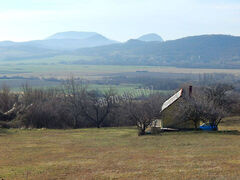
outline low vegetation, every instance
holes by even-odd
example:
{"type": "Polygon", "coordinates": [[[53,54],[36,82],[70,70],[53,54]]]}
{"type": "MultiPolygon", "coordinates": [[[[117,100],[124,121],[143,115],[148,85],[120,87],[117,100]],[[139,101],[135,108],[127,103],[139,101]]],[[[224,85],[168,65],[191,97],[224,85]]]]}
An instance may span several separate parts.
{"type": "Polygon", "coordinates": [[[183,118],[188,121],[209,123],[218,127],[219,131],[213,132],[195,131],[163,132],[159,135],[146,135],[146,129],[156,119],[161,117],[161,105],[169,96],[147,88],[143,89],[136,94],[129,92],[119,94],[116,90],[110,88],[104,91],[99,91],[88,88],[87,84],[80,80],[68,79],[58,88],[34,88],[26,84],[22,85],[20,93],[12,92],[8,86],[1,86],[0,95],[0,179],[93,179],[199,179],[237,179],[240,175],[240,150],[239,137],[240,125],[239,112],[240,102],[239,89],[230,85],[211,82],[194,86],[193,95],[184,97],[185,102],[182,107],[183,118]]]}
{"type": "Polygon", "coordinates": [[[103,128],[101,129],[93,128],[73,130],[50,130],[44,129],[22,130],[17,129],[5,130],[0,130],[0,179],[32,179],[36,180],[49,179],[132,179],[238,179],[240,175],[240,148],[239,133],[236,131],[229,131],[229,129],[240,130],[240,117],[224,119],[219,132],[171,132],[165,133],[161,136],[136,136],[137,129],[133,128],[103,128]],[[226,124],[225,122],[231,122],[226,124]]]}
{"type": "MultiPolygon", "coordinates": [[[[1,87],[0,96],[0,126],[6,128],[42,128],[61,129],[95,127],[111,127],[136,125],[139,130],[139,135],[144,135],[148,127],[152,124],[155,119],[161,119],[161,106],[168,97],[168,95],[160,93],[149,88],[141,89],[136,93],[126,92],[118,95],[117,91],[111,88],[103,92],[89,89],[87,84],[83,81],[79,79],[75,80],[74,78],[64,81],[61,88],[40,89],[32,88],[28,84],[24,84],[21,89],[21,93],[12,93],[6,85],[1,87]]],[[[196,130],[201,122],[217,127],[225,115],[231,115],[240,114],[238,109],[240,96],[238,91],[234,90],[233,86],[225,84],[211,84],[206,86],[198,86],[194,87],[194,92],[190,97],[185,93],[184,97],[178,112],[172,113],[179,113],[178,121],[194,121],[196,130]]],[[[188,92],[185,87],[183,92],[188,92]]]]}

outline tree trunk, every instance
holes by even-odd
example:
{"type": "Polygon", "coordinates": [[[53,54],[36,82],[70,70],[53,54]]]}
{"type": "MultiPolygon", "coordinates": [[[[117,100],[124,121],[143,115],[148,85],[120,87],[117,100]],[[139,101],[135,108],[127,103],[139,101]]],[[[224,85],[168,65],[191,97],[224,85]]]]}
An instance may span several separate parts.
{"type": "Polygon", "coordinates": [[[97,128],[101,128],[101,123],[97,123],[97,128]]]}
{"type": "Polygon", "coordinates": [[[145,134],[145,128],[141,128],[140,130],[139,128],[138,136],[146,135],[145,134]]]}
{"type": "Polygon", "coordinates": [[[197,130],[198,129],[197,124],[197,122],[194,122],[195,130],[197,130]]]}

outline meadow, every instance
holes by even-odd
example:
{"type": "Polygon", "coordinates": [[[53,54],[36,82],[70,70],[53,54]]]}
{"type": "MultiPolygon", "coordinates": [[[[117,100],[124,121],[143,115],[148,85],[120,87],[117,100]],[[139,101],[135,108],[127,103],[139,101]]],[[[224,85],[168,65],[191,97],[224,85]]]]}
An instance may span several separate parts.
{"type": "Polygon", "coordinates": [[[240,71],[237,69],[208,69],[186,68],[169,67],[161,66],[129,66],[107,65],[77,65],[79,64],[69,65],[56,63],[42,64],[15,64],[7,63],[9,64],[0,63],[0,77],[5,76],[11,77],[14,76],[31,77],[52,78],[65,79],[73,76],[77,78],[81,78],[91,80],[96,80],[100,79],[105,76],[110,76],[114,74],[130,72],[143,71],[153,72],[170,73],[198,74],[211,73],[220,73],[229,74],[240,75],[240,71]]]}
{"type": "MultiPolygon", "coordinates": [[[[49,88],[50,87],[59,87],[62,85],[62,81],[73,77],[82,79],[88,81],[89,87],[91,89],[97,89],[103,91],[111,87],[118,90],[120,92],[124,92],[133,91],[143,85],[142,82],[138,83],[137,76],[140,80],[142,76],[143,77],[165,78],[173,76],[175,77],[173,79],[183,78],[181,79],[187,78],[191,79],[191,77],[210,73],[213,74],[226,74],[233,75],[237,77],[240,76],[240,71],[235,69],[202,69],[180,68],[173,67],[153,66],[133,66],[99,65],[71,65],[55,63],[38,64],[30,63],[32,64],[18,63],[7,63],[0,62],[0,86],[3,84],[7,84],[14,91],[19,91],[21,86],[27,83],[33,87],[49,88]],[[126,81],[122,83],[115,80],[118,84],[111,83],[112,79],[117,77],[123,77],[123,79],[127,77],[134,77],[136,82],[130,82],[126,81]]],[[[148,81],[154,84],[158,84],[162,82],[154,82],[148,81]]],[[[167,90],[161,88],[157,90],[167,90]]],[[[176,89],[176,87],[172,89],[169,90],[176,89]]],[[[149,84],[147,86],[151,87],[149,84]]]]}
{"type": "Polygon", "coordinates": [[[36,180],[51,179],[105,179],[191,179],[239,179],[240,175],[240,140],[239,142],[240,121],[239,117],[226,119],[221,125],[220,132],[212,132],[212,133],[193,131],[194,132],[170,132],[155,136],[151,135],[142,136],[142,137],[137,136],[137,131],[134,127],[114,128],[63,130],[31,129],[24,130],[16,129],[12,129],[8,130],[0,129],[0,179],[32,179],[36,180]]]}
{"type": "MultiPolygon", "coordinates": [[[[240,117],[228,118],[220,125],[220,132],[212,132],[212,133],[196,131],[188,132],[169,132],[158,135],[137,136],[137,130],[135,127],[107,128],[70,129],[62,130],[38,129],[0,129],[0,180],[17,179],[15,180],[28,179],[38,180],[47,179],[94,179],[98,180],[113,179],[202,179],[239,179],[240,175],[240,117]]],[[[44,78],[49,78],[66,79],[72,77],[81,78],[94,82],[89,84],[89,89],[104,91],[110,87],[112,87],[120,93],[128,91],[132,93],[142,85],[140,84],[123,83],[115,84],[93,84],[98,80],[108,77],[112,78],[116,75],[123,73],[135,73],[139,71],[167,73],[182,73],[189,74],[222,73],[240,75],[240,71],[231,69],[193,69],[169,67],[147,66],[128,66],[66,65],[55,63],[50,64],[0,64],[0,77],[14,77],[11,79],[5,78],[0,79],[0,84],[6,83],[15,90],[19,92],[19,87],[24,83],[28,81],[34,87],[59,87],[62,82],[44,80],[44,78]],[[20,80],[16,77],[24,77],[20,80]]]]}

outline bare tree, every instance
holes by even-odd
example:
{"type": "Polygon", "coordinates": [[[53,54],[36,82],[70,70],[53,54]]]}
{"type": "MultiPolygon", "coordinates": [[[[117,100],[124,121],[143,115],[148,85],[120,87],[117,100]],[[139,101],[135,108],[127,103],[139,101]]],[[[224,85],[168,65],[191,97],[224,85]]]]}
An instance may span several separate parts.
{"type": "Polygon", "coordinates": [[[6,112],[11,109],[14,104],[15,100],[16,102],[17,97],[18,96],[16,96],[12,93],[11,93],[10,89],[7,85],[3,84],[1,87],[0,92],[0,111],[5,112],[6,112]]]}
{"type": "Polygon", "coordinates": [[[240,114],[240,93],[238,92],[232,92],[232,93],[228,95],[228,105],[227,109],[230,114],[232,115],[239,116],[240,114]]]}
{"type": "Polygon", "coordinates": [[[7,85],[3,84],[0,90],[0,121],[11,121],[15,116],[14,112],[16,108],[16,103],[18,99],[18,96],[15,94],[11,93],[10,89],[7,85]]]}
{"type": "Polygon", "coordinates": [[[82,112],[83,107],[85,106],[84,103],[85,96],[87,95],[87,87],[82,81],[78,81],[78,83],[72,76],[72,78],[67,80],[63,85],[63,86],[62,90],[65,102],[67,107],[71,113],[73,117],[73,126],[74,128],[78,128],[79,126],[78,124],[81,118],[82,112]]]}
{"type": "Polygon", "coordinates": [[[138,135],[145,135],[146,132],[145,132],[148,127],[153,123],[153,121],[159,118],[161,114],[161,107],[164,101],[164,98],[160,95],[158,94],[154,94],[149,97],[145,99],[141,100],[136,100],[130,99],[128,105],[128,111],[129,117],[136,125],[139,131],[138,130],[138,135]]]}
{"type": "Polygon", "coordinates": [[[116,92],[112,89],[110,88],[109,90],[105,91],[105,92],[102,97],[97,94],[96,92],[92,91],[93,92],[88,92],[83,98],[84,104],[83,102],[82,110],[82,114],[86,119],[94,124],[98,128],[100,128],[109,115],[111,112],[112,114],[113,109],[117,107],[117,103],[112,100],[116,97],[116,92]]]}
{"type": "Polygon", "coordinates": [[[228,99],[227,92],[233,90],[233,86],[226,84],[217,84],[207,87],[203,88],[203,91],[208,100],[213,102],[214,104],[214,105],[222,107],[228,107],[228,105],[232,102],[229,102],[229,97],[228,99]]]}
{"type": "Polygon", "coordinates": [[[226,115],[225,106],[226,95],[225,95],[227,91],[224,87],[217,87],[213,86],[215,87],[203,87],[195,88],[194,90],[194,94],[190,97],[185,97],[185,101],[181,104],[180,109],[181,107],[181,112],[184,112],[182,117],[183,121],[191,121],[195,124],[195,129],[197,129],[201,121],[202,122],[212,125],[211,126],[217,127],[221,121],[224,116],[226,115]]]}
{"type": "Polygon", "coordinates": [[[115,91],[111,88],[102,95],[100,94],[96,91],[88,91],[87,86],[81,81],[78,82],[72,78],[72,79],[66,81],[63,91],[65,99],[69,107],[74,119],[74,126],[75,128],[79,127],[78,123],[80,119],[84,119],[89,122],[90,122],[96,126],[96,127],[100,128],[109,115],[116,106],[113,101],[113,99],[116,95],[115,91]]]}
{"type": "Polygon", "coordinates": [[[217,85],[205,88],[204,91],[203,91],[206,98],[205,103],[204,113],[203,117],[205,118],[205,121],[213,126],[218,126],[224,117],[228,114],[227,111],[227,107],[228,109],[231,103],[232,103],[231,98],[229,98],[227,93],[233,90],[233,88],[231,85],[223,84],[217,84],[217,85]]]}

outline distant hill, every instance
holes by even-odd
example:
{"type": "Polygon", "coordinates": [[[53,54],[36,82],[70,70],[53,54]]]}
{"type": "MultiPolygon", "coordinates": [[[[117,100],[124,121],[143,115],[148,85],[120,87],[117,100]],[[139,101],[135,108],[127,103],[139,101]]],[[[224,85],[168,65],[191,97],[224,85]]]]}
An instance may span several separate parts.
{"type": "Polygon", "coordinates": [[[56,50],[73,50],[81,48],[92,47],[94,47],[108,45],[117,43],[116,41],[110,40],[101,35],[97,34],[84,39],[50,39],[33,41],[25,43],[26,44],[30,44],[34,46],[56,50]]]}
{"type": "Polygon", "coordinates": [[[13,61],[24,60],[40,58],[53,57],[62,53],[62,52],[39,47],[24,45],[20,45],[17,43],[13,44],[15,45],[7,46],[0,46],[0,61],[5,61],[5,62],[9,61],[13,61]]]}
{"type": "Polygon", "coordinates": [[[63,32],[57,33],[47,38],[48,39],[84,39],[89,38],[93,36],[99,35],[101,35],[95,32],[79,32],[73,31],[69,31],[67,32],[63,32]]]}
{"type": "Polygon", "coordinates": [[[142,36],[137,39],[139,40],[149,42],[153,41],[157,41],[162,42],[163,41],[162,37],[157,34],[151,33],[152,34],[147,34],[142,36]]]}
{"type": "Polygon", "coordinates": [[[58,50],[72,50],[80,48],[93,47],[107,45],[118,43],[117,41],[114,41],[107,38],[97,33],[93,32],[77,32],[72,31],[68,32],[64,32],[55,34],[49,37],[45,40],[35,41],[30,43],[34,43],[39,46],[46,48],[58,50]]]}
{"type": "Polygon", "coordinates": [[[191,67],[223,68],[240,68],[240,37],[224,35],[204,35],[200,36],[187,37],[180,39],[170,41],[160,42],[155,41],[153,42],[145,42],[137,40],[131,40],[123,44],[118,44],[107,46],[92,48],[79,49],[74,53],[83,56],[94,56],[98,57],[94,63],[105,64],[113,64],[136,65],[155,65],[168,66],[191,67]]]}
{"type": "Polygon", "coordinates": [[[37,40],[25,42],[21,42],[17,43],[9,41],[0,42],[0,47],[3,46],[11,46],[16,48],[21,46],[26,47],[47,49],[64,51],[62,50],[73,50],[81,48],[92,47],[107,45],[118,43],[119,42],[111,40],[97,33],[91,32],[61,32],[63,33],[58,33],[51,36],[46,39],[42,40],[37,40]]]}
{"type": "Polygon", "coordinates": [[[67,58],[62,58],[60,63],[72,63],[83,64],[134,65],[168,66],[206,68],[240,68],[240,37],[236,36],[222,35],[206,35],[187,37],[175,40],[167,41],[144,41],[137,39],[132,39],[124,43],[117,43],[108,39],[101,35],[96,33],[63,33],[52,35],[49,39],[21,43],[5,42],[0,42],[0,61],[7,60],[15,60],[34,59],[44,57],[53,57],[58,56],[69,57],[67,58]],[[76,36],[84,39],[67,39],[71,37],[76,36]]]}
{"type": "Polygon", "coordinates": [[[16,44],[14,42],[10,41],[1,41],[0,43],[0,47],[3,46],[10,46],[16,44]]]}

